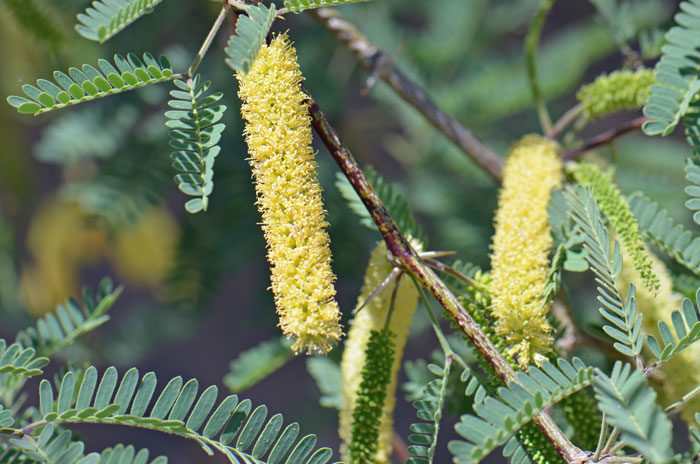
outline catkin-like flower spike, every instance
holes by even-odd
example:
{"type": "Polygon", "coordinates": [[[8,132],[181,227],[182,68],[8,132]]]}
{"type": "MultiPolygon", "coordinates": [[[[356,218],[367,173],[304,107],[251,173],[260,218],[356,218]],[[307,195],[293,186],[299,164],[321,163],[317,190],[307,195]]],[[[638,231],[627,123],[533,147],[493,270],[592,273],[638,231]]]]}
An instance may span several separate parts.
{"type": "Polygon", "coordinates": [[[613,182],[610,175],[606,174],[595,164],[583,162],[574,171],[574,178],[581,184],[592,188],[594,197],[603,213],[620,237],[622,244],[640,275],[645,288],[655,295],[659,288],[659,281],[652,268],[652,264],[640,233],[638,223],[628,204],[617,187],[613,182]]]}
{"type": "MultiPolygon", "coordinates": [[[[352,418],[358,404],[366,405],[366,398],[359,399],[364,394],[360,387],[364,379],[363,369],[370,368],[377,365],[377,360],[367,360],[366,353],[372,332],[382,334],[390,307],[394,285],[388,285],[370,300],[362,310],[356,315],[348,334],[341,364],[343,384],[343,405],[339,417],[339,433],[342,441],[341,450],[343,461],[349,464],[365,464],[352,458],[362,456],[361,449],[372,449],[373,459],[367,461],[376,464],[387,464],[391,462],[393,427],[393,414],[397,382],[397,376],[411,323],[418,302],[419,294],[411,279],[404,277],[399,280],[399,286],[396,292],[393,311],[387,328],[393,335],[393,358],[387,367],[389,376],[389,380],[378,426],[378,433],[364,438],[376,437],[376,449],[372,443],[353,443],[353,423],[359,423],[367,418],[352,418]]],[[[373,250],[365,275],[362,290],[358,300],[358,305],[363,304],[393,269],[387,259],[387,249],[383,241],[373,250]]],[[[416,250],[420,252],[420,244],[412,243],[416,250]]],[[[354,438],[363,438],[356,433],[354,438]]]]}
{"type": "Polygon", "coordinates": [[[499,195],[498,208],[495,219],[495,231],[492,248],[491,265],[492,314],[496,317],[496,332],[503,337],[510,348],[508,352],[511,356],[517,356],[518,362],[522,367],[541,360],[553,342],[552,329],[546,317],[550,307],[542,299],[549,269],[549,255],[552,245],[552,240],[547,219],[547,206],[552,188],[561,187],[562,164],[557,154],[557,146],[555,142],[538,135],[527,135],[512,147],[504,168],[503,185],[499,195]]]}
{"type": "Polygon", "coordinates": [[[581,87],[577,94],[577,99],[582,103],[584,116],[590,120],[601,117],[623,110],[639,109],[645,105],[649,96],[651,85],[655,83],[655,75],[654,70],[643,68],[635,71],[622,70],[599,76],[595,81],[581,87]]]}
{"type": "Polygon", "coordinates": [[[291,348],[296,352],[327,352],[341,336],[340,313],[335,299],[334,276],[331,269],[331,256],[321,193],[316,174],[316,164],[311,146],[312,134],[305,96],[299,86],[302,79],[295,52],[286,35],[278,35],[269,46],[263,45],[248,74],[238,73],[239,95],[242,101],[241,111],[246,124],[245,133],[256,185],[257,203],[263,218],[263,228],[268,247],[268,259],[271,265],[271,281],[283,333],[295,340],[291,348]]]}

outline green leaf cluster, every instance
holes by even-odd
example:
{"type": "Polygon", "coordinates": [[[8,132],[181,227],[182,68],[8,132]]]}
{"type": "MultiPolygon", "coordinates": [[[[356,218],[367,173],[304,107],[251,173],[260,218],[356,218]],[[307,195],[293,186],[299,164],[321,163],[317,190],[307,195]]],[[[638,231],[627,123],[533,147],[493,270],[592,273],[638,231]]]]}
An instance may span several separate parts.
{"type": "Polygon", "coordinates": [[[607,420],[619,430],[622,440],[629,446],[640,452],[645,459],[654,464],[660,464],[669,462],[673,455],[671,447],[672,433],[671,421],[666,417],[659,406],[655,403],[656,393],[647,385],[645,376],[641,371],[632,369],[630,365],[617,361],[610,376],[597,369],[593,381],[595,393],[601,409],[606,415],[607,420]]]}
{"type": "MultiPolygon", "coordinates": [[[[561,358],[557,362],[557,366],[547,361],[542,364],[541,368],[531,367],[529,373],[517,372],[518,381],[509,383],[506,387],[499,387],[495,396],[488,396],[474,405],[475,415],[467,414],[462,416],[455,429],[464,440],[453,440],[447,446],[454,456],[454,463],[477,463],[494,449],[507,443],[517,431],[541,411],[591,384],[594,371],[577,358],[573,358],[573,365],[561,358]]],[[[516,450],[512,444],[506,449],[512,453],[516,450]]]]}
{"type": "Polygon", "coordinates": [[[656,84],[652,85],[650,98],[644,108],[644,114],[652,120],[645,123],[643,127],[645,133],[649,135],[669,135],[688,112],[694,99],[700,90],[699,67],[700,53],[698,49],[700,29],[700,0],[687,0],[680,3],[681,11],[675,16],[676,26],[671,28],[665,35],[665,44],[662,48],[662,56],[655,68],[656,76],[656,84]]]}
{"type": "Polygon", "coordinates": [[[241,15],[237,20],[235,33],[230,38],[225,49],[227,57],[225,61],[233,70],[244,74],[248,72],[265,40],[276,15],[276,7],[273,2],[269,7],[262,5],[247,5],[246,8],[247,15],[241,15]]]}
{"type": "Polygon", "coordinates": [[[298,13],[309,9],[325,7],[336,6],[344,4],[363,2],[370,1],[368,0],[284,0],[285,7],[291,11],[298,13]]]}
{"type": "Polygon", "coordinates": [[[67,74],[58,70],[54,72],[55,83],[45,79],[39,79],[36,86],[25,84],[22,89],[27,98],[19,96],[11,96],[7,98],[8,103],[16,108],[20,113],[37,115],[56,109],[61,108],[150,85],[174,79],[170,63],[166,57],[162,55],[158,61],[150,53],[144,53],[142,62],[136,55],[129,53],[126,58],[120,55],[114,55],[115,67],[105,59],[98,60],[98,69],[85,63],[81,70],[72,66],[67,74]]]}
{"type": "Polygon", "coordinates": [[[609,234],[602,221],[602,216],[591,191],[581,186],[566,190],[565,195],[571,216],[579,232],[584,239],[583,246],[587,253],[586,258],[598,284],[598,300],[602,306],[599,310],[602,316],[613,325],[603,326],[605,333],[615,340],[614,347],[626,356],[638,356],[641,352],[643,341],[641,329],[642,317],[637,311],[634,297],[636,289],[631,284],[624,303],[616,285],[621,271],[622,259],[617,241],[611,242],[609,234]]]}
{"type": "Polygon", "coordinates": [[[78,23],[75,27],[76,31],[84,38],[102,43],[106,41],[115,35],[142,16],[151,12],[163,0],[94,0],[91,7],[87,8],[84,13],[77,14],[78,23]]]}
{"type": "Polygon", "coordinates": [[[73,372],[66,373],[60,380],[60,386],[56,392],[48,380],[42,380],[39,388],[41,417],[48,423],[93,423],[127,425],[176,435],[194,440],[210,455],[217,449],[233,463],[243,460],[264,460],[268,463],[279,463],[287,456],[286,463],[306,463],[325,464],[333,454],[329,448],[315,449],[316,435],[307,435],[296,442],[300,427],[294,422],[282,431],[283,417],[279,414],[273,416],[266,422],[268,412],[265,405],[253,409],[250,400],[241,400],[234,394],[217,403],[218,389],[212,385],[198,395],[199,383],[195,378],[184,383],[181,377],[172,378],[156,397],[157,377],[152,371],[140,377],[137,369],[131,368],[119,379],[117,368],[110,367],[100,377],[96,368],[91,365],[79,379],[73,372]]]}
{"type": "Polygon", "coordinates": [[[215,160],[221,149],[219,143],[225,124],[220,122],[226,109],[226,105],[215,105],[223,96],[221,92],[210,95],[205,95],[211,84],[210,80],[203,83],[198,75],[185,81],[176,78],[173,82],[177,88],[169,93],[174,98],[169,101],[169,106],[174,109],[164,114],[170,120],[165,123],[169,130],[170,146],[176,150],[171,155],[173,167],[181,173],[174,176],[180,190],[187,195],[197,197],[190,200],[185,204],[185,209],[192,214],[208,209],[208,196],[213,192],[213,167],[215,160]]]}
{"type": "Polygon", "coordinates": [[[574,170],[574,177],[579,183],[590,188],[598,206],[614,229],[621,240],[627,252],[631,256],[634,266],[648,290],[655,294],[659,287],[659,281],[652,271],[652,265],[640,233],[637,221],[629,206],[609,175],[605,173],[596,165],[583,162],[574,170]]]}

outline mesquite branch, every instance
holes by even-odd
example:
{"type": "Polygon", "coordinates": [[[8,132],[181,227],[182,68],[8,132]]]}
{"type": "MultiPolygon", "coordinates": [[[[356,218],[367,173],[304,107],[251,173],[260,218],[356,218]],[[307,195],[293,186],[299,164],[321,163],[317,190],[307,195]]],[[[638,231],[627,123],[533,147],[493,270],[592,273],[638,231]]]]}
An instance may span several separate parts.
{"type": "Polygon", "coordinates": [[[649,120],[649,118],[643,116],[635,119],[621,126],[604,132],[596,136],[585,142],[583,146],[568,152],[562,155],[562,159],[567,160],[571,160],[594,148],[611,142],[618,137],[628,132],[641,128],[643,124],[649,120]]]}
{"type": "Polygon", "coordinates": [[[415,84],[393,65],[391,56],[374,45],[365,37],[350,23],[344,20],[334,9],[325,8],[310,10],[310,14],[345,46],[371,75],[375,75],[384,81],[405,100],[421,113],[431,124],[448,138],[499,184],[502,179],[502,160],[495,152],[481,141],[468,129],[438,107],[422,89],[415,84]]]}
{"type": "MultiPolygon", "coordinates": [[[[342,143],[337,135],[314,100],[309,96],[309,108],[313,126],[337,163],[348,179],[369,212],[383,237],[396,265],[406,271],[431,293],[438,302],[451,316],[504,382],[517,382],[515,372],[498,350],[486,336],[479,326],[471,317],[458,300],[432,270],[426,265],[399,230],[372,186],[371,186],[352,155],[342,143]]],[[[546,413],[542,412],[534,418],[537,425],[560,455],[568,463],[583,462],[589,454],[573,445],[546,413]]]]}

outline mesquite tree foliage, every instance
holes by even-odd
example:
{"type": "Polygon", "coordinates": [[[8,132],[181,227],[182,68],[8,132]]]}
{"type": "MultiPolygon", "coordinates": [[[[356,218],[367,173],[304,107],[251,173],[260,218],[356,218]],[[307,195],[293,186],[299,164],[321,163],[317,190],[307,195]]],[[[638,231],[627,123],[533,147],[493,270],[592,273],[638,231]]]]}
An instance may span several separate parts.
{"type": "MultiPolygon", "coordinates": [[[[167,28],[169,18],[188,13],[173,0],[95,0],[83,11],[73,11],[79,40],[113,44],[118,52],[107,60],[85,52],[83,61],[50,60],[56,69],[46,77],[18,77],[6,102],[22,117],[50,125],[38,147],[38,159],[59,165],[65,180],[53,207],[40,212],[27,229],[29,265],[17,274],[14,230],[0,214],[0,316],[21,319],[25,309],[38,315],[36,322],[0,340],[0,463],[161,463],[179,459],[118,443],[97,452],[73,424],[128,426],[188,439],[228,462],[324,464],[338,459],[351,464],[478,462],[496,452],[512,463],[696,462],[700,457],[700,241],[695,230],[700,221],[700,0],[683,0],[667,32],[663,2],[635,0],[572,0],[592,17],[543,35],[556,0],[406,2],[392,10],[391,0],[224,0],[200,49],[188,62],[186,48],[139,42],[139,56],[124,30],[167,28]],[[185,333],[191,325],[181,308],[208,303],[230,261],[261,243],[263,235],[280,334],[235,356],[221,381],[231,394],[177,375],[159,384],[157,373],[104,363],[117,357],[118,345],[100,337],[123,290],[109,279],[66,300],[66,289],[75,290],[85,267],[108,261],[122,281],[149,286],[163,305],[129,313],[123,327],[128,353],[174,326],[185,333]],[[298,356],[312,356],[306,366],[321,390],[320,406],[338,409],[339,448],[317,445],[317,436],[239,395],[298,356]],[[327,64],[331,86],[342,86],[354,59],[370,72],[365,90],[394,113],[403,133],[375,118],[355,121],[339,135],[323,112],[326,97],[300,63],[333,42],[315,30],[311,40],[294,40],[304,23],[297,15],[315,19],[351,53],[336,54],[327,64]],[[387,129],[383,148],[417,180],[408,187],[394,186],[360,154],[371,145],[351,133],[387,129]],[[333,255],[347,256],[351,248],[353,269],[366,268],[356,307],[349,309],[337,295],[353,287],[334,271],[333,255]],[[654,150],[625,163],[615,154],[616,138],[635,130],[654,150]],[[448,165],[470,163],[457,181],[432,177],[433,167],[417,158],[422,151],[448,165]],[[682,122],[688,142],[685,166],[667,166],[666,157],[679,146],[666,137],[682,122]],[[655,198],[662,176],[655,172],[686,179],[685,197],[655,198]],[[179,227],[165,205],[172,187],[167,176],[187,198],[179,227]],[[493,59],[494,42],[522,38],[518,60],[493,59]],[[610,54],[621,64],[584,83],[588,66],[610,54]],[[419,338],[427,331],[436,349],[416,362],[403,357],[425,346],[419,338]],[[395,420],[395,408],[411,406],[417,419],[406,425],[395,420]],[[327,185],[327,159],[337,162],[337,191],[327,185]],[[454,261],[450,233],[468,252],[454,261]],[[245,141],[248,157],[231,149],[233,136],[245,141]],[[425,38],[399,46],[409,32],[424,32],[425,38]],[[409,20],[393,29],[384,26],[396,16],[409,20]],[[222,62],[229,77],[204,65],[222,62]],[[371,35],[394,48],[386,51],[370,41],[371,35]],[[259,216],[239,213],[255,203],[259,216]],[[313,148],[314,130],[326,149],[313,148]],[[337,11],[363,20],[356,26],[337,11]],[[348,226],[348,231],[333,229],[333,220],[348,226]],[[436,196],[446,208],[431,210],[436,196]],[[251,177],[255,192],[242,193],[251,177]]],[[[7,0],[7,15],[0,18],[18,32],[17,55],[29,54],[30,40],[50,41],[53,54],[69,39],[59,18],[72,3],[7,0]]],[[[186,5],[213,17],[212,1],[186,5]]],[[[248,323],[238,317],[231,338],[248,323]]]]}

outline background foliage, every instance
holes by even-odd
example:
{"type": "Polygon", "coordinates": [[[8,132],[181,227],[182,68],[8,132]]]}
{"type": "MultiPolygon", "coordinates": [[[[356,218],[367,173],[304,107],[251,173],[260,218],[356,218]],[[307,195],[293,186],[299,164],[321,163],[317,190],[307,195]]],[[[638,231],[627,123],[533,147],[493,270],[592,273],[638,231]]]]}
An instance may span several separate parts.
{"type": "MultiPolygon", "coordinates": [[[[86,284],[94,287],[104,274],[126,285],[110,323],[63,354],[74,362],[158,369],[167,378],[181,374],[205,384],[220,384],[230,360],[242,351],[278,335],[263,247],[242,134],[234,78],[222,59],[229,30],[226,24],[199,71],[213,82],[210,92],[223,92],[225,132],[214,172],[215,187],[206,212],[191,216],[182,210],[183,198],[170,179],[168,133],[162,114],[170,98],[167,86],[147,88],[73,108],[67,113],[22,118],[9,105],[0,105],[0,335],[7,338],[86,284]]],[[[440,249],[454,250],[476,264],[487,266],[496,196],[496,185],[382,83],[375,83],[337,43],[309,17],[288,15],[274,30],[291,30],[308,88],[324,108],[362,165],[372,165],[407,196],[425,235],[440,249]]],[[[521,134],[538,130],[522,53],[522,40],[539,0],[377,0],[373,3],[341,7],[344,15],[381,48],[393,54],[396,65],[428,90],[442,108],[468,125],[502,153],[521,134]]],[[[21,2],[0,0],[0,44],[0,75],[1,94],[17,94],[20,85],[77,63],[96,63],[98,58],[120,53],[165,52],[176,69],[186,69],[220,7],[212,1],[169,0],[102,46],[85,40],[72,29],[75,13],[87,7],[83,0],[32,0],[43,21],[23,21],[21,2]]],[[[539,61],[541,84],[555,116],[574,104],[574,91],[602,70],[617,68],[625,61],[624,42],[640,34],[652,59],[656,27],[667,26],[676,1],[627,1],[631,9],[600,15],[587,1],[557,3],[545,27],[539,61]]],[[[685,224],[693,223],[685,207],[683,164],[690,151],[682,141],[648,139],[638,133],[599,150],[597,156],[615,159],[615,179],[625,194],[641,189],[685,224]]],[[[324,189],[340,304],[346,316],[353,306],[369,251],[379,235],[361,225],[334,184],[336,167],[319,147],[320,181],[324,189]]],[[[319,395],[300,358],[296,359],[246,393],[255,404],[266,403],[272,411],[283,411],[320,435],[320,443],[336,445],[334,410],[306,407],[319,395]],[[281,395],[279,385],[296,385],[281,395]]],[[[196,445],[120,429],[120,441],[150,447],[155,456],[167,448],[172,462],[196,462],[202,457],[196,445]]],[[[417,319],[406,359],[429,359],[434,344],[424,316],[417,319]]],[[[593,299],[591,282],[576,274],[569,281],[578,308],[593,308],[593,299]]],[[[416,412],[404,401],[397,412],[398,432],[405,437],[416,412]]],[[[114,444],[97,430],[85,430],[95,447],[114,444]]],[[[583,325],[602,323],[595,310],[576,314],[583,325]]],[[[595,133],[604,126],[593,124],[586,133],[595,133]]],[[[433,379],[409,379],[424,384],[433,379]]]]}

